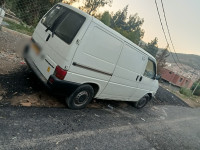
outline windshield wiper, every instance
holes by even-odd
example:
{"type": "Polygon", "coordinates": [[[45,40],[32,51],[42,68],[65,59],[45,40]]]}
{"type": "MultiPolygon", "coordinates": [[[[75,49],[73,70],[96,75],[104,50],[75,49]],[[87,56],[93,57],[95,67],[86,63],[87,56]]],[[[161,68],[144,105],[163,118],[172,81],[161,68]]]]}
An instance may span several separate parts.
{"type": "Polygon", "coordinates": [[[49,29],[52,33],[52,38],[54,36],[55,32],[55,31],[57,27],[61,22],[67,14],[68,13],[70,12],[66,10],[66,11],[61,14],[53,23],[51,26],[47,27],[47,29],[45,31],[47,32],[49,29]]]}

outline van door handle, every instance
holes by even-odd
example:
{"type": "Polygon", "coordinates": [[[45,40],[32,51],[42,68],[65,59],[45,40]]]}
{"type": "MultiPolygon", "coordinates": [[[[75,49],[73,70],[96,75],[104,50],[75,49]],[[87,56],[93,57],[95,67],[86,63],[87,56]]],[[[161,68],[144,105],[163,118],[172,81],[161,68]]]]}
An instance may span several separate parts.
{"type": "Polygon", "coordinates": [[[142,75],[139,80],[140,81],[142,81],[142,77],[143,79],[142,75]]]}
{"type": "Polygon", "coordinates": [[[46,41],[48,41],[51,35],[50,33],[46,39],[46,41]]]}
{"type": "Polygon", "coordinates": [[[138,80],[139,76],[139,74],[136,78],[136,82],[138,80]]]}

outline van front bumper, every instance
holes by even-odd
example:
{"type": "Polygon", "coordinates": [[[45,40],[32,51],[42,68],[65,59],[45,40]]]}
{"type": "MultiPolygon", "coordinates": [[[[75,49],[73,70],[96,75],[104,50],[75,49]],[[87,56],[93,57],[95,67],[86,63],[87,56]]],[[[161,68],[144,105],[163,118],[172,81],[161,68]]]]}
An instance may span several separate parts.
{"type": "Polygon", "coordinates": [[[52,91],[57,94],[63,95],[70,94],[79,86],[82,84],[80,84],[68,81],[58,79],[56,76],[52,75],[50,76],[48,80],[47,80],[39,70],[35,64],[30,57],[27,51],[29,50],[24,50],[27,52],[24,52],[24,60],[25,60],[27,64],[36,75],[48,89],[52,91]]]}

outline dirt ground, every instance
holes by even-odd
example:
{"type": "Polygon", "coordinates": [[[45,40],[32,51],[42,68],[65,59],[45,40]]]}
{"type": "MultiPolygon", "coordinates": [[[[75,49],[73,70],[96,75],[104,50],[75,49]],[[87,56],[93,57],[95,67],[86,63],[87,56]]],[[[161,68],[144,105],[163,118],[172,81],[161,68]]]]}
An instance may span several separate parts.
{"type": "MultiPolygon", "coordinates": [[[[66,107],[65,98],[60,96],[52,95],[43,85],[37,78],[34,74],[28,67],[24,61],[22,57],[22,50],[26,43],[29,41],[30,37],[2,27],[2,31],[0,31],[0,105],[28,106],[47,107],[66,107]]],[[[164,88],[160,87],[155,98],[147,105],[168,105],[189,106],[175,95],[164,89],[164,88]]],[[[111,109],[114,107],[118,107],[123,108],[131,104],[126,102],[113,101],[93,100],[91,104],[87,107],[97,108],[108,107],[111,109]]]]}

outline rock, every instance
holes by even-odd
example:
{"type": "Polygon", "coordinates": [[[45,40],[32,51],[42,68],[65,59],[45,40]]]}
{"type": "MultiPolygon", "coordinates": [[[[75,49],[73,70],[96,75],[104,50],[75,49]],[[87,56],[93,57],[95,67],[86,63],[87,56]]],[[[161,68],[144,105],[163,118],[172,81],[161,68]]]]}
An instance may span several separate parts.
{"type": "Polygon", "coordinates": [[[108,108],[109,108],[113,110],[113,105],[112,107],[109,103],[108,108]]]}
{"type": "Polygon", "coordinates": [[[16,92],[12,95],[15,95],[19,92],[16,92]]]}
{"type": "Polygon", "coordinates": [[[101,117],[99,115],[95,114],[96,117],[101,117]]]}
{"type": "Polygon", "coordinates": [[[26,63],[23,61],[21,61],[20,64],[22,64],[22,65],[26,63]]]}
{"type": "Polygon", "coordinates": [[[29,107],[31,106],[31,103],[29,102],[25,103],[20,103],[22,106],[29,107]]]}
{"type": "Polygon", "coordinates": [[[0,102],[3,98],[3,96],[0,96],[0,102]]]}
{"type": "Polygon", "coordinates": [[[31,128],[30,130],[29,128],[28,132],[32,132],[31,128]]]}

